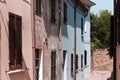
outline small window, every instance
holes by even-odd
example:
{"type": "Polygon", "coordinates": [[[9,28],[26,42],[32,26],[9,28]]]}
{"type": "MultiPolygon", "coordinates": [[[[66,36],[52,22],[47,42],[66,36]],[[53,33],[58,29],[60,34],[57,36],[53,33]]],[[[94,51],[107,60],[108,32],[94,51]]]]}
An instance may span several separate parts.
{"type": "Polygon", "coordinates": [[[76,71],[78,68],[78,55],[76,55],[76,71]]]}
{"type": "Polygon", "coordinates": [[[39,80],[39,76],[40,68],[40,64],[41,60],[40,62],[41,58],[41,50],[37,49],[35,51],[35,60],[36,72],[36,80],[39,80]]]}
{"type": "Polygon", "coordinates": [[[85,49],[84,54],[84,65],[87,65],[87,51],[85,49]]]}
{"type": "Polygon", "coordinates": [[[84,42],[84,22],[82,17],[81,20],[81,41],[84,42]]]}
{"type": "Polygon", "coordinates": [[[64,24],[67,24],[67,3],[64,2],[64,17],[63,15],[64,19],[63,20],[64,24]]]}
{"type": "MultiPolygon", "coordinates": [[[[73,73],[73,68],[74,70],[73,64],[74,66],[74,59],[73,61],[74,57],[72,53],[71,56],[71,73],[73,73]]],[[[78,55],[76,55],[76,64],[75,67],[77,71],[78,68],[78,55]]]]}
{"type": "Polygon", "coordinates": [[[36,15],[41,16],[41,0],[36,0],[36,15]]]}
{"type": "Polygon", "coordinates": [[[73,72],[73,54],[71,54],[71,75],[73,72]]]}
{"type": "Polygon", "coordinates": [[[83,35],[84,31],[84,22],[82,17],[81,19],[81,35],[83,35]]]}
{"type": "Polygon", "coordinates": [[[81,70],[83,67],[83,55],[81,55],[81,70]]]}
{"type": "Polygon", "coordinates": [[[10,60],[9,64],[10,70],[13,70],[22,68],[22,27],[21,29],[22,25],[22,17],[14,14],[13,13],[9,13],[9,60],[10,60]]]}
{"type": "Polygon", "coordinates": [[[55,17],[56,7],[56,1],[55,0],[51,0],[51,22],[55,23],[56,19],[55,17]]]}
{"type": "Polygon", "coordinates": [[[64,50],[63,53],[63,71],[64,69],[66,57],[66,52],[68,51],[64,50]]]}
{"type": "Polygon", "coordinates": [[[51,54],[51,80],[56,80],[56,51],[52,51],[51,54]]]}

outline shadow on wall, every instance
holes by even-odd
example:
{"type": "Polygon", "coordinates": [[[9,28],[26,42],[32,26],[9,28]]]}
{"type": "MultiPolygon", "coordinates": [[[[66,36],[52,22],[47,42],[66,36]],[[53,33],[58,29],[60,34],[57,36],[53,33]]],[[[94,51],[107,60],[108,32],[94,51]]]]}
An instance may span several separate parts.
{"type": "Polygon", "coordinates": [[[113,80],[113,72],[111,72],[111,74],[110,78],[106,79],[109,80],[113,80]]]}
{"type": "MultiPolygon", "coordinates": [[[[47,37],[54,36],[54,37],[58,37],[59,34],[58,32],[60,32],[60,30],[59,30],[59,16],[58,13],[55,13],[56,15],[58,15],[58,16],[55,16],[55,18],[56,20],[54,22],[51,21],[52,18],[51,18],[51,15],[50,14],[51,14],[51,8],[50,7],[51,5],[50,5],[50,2],[48,0],[45,0],[42,2],[42,17],[41,18],[43,17],[43,22],[40,23],[40,24],[44,24],[44,26],[43,27],[45,27],[45,32],[47,33],[47,37]]],[[[57,6],[56,6],[57,7],[57,6]]],[[[56,12],[57,12],[57,11],[56,12]]]]}

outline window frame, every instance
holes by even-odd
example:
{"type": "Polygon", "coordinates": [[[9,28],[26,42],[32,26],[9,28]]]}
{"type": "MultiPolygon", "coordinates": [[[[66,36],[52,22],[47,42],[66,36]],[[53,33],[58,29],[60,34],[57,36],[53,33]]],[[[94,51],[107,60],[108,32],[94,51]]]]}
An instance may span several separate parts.
{"type": "Polygon", "coordinates": [[[10,13],[9,11],[9,23],[8,27],[9,31],[9,69],[12,70],[21,69],[22,67],[22,17],[13,13],[10,13]]]}

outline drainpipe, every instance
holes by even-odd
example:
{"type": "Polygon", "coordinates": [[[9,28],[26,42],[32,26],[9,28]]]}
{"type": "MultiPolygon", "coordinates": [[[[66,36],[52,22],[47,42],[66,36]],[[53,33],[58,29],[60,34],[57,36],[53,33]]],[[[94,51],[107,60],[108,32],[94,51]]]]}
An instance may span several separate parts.
{"type": "Polygon", "coordinates": [[[33,66],[32,64],[33,68],[33,80],[35,80],[36,76],[35,78],[35,50],[36,44],[35,31],[35,11],[34,2],[35,4],[34,0],[30,0],[31,2],[31,21],[32,29],[31,27],[32,31],[31,29],[32,35],[31,33],[32,37],[32,51],[33,55],[32,53],[33,59],[32,57],[33,62],[33,66]]]}
{"type": "Polygon", "coordinates": [[[73,66],[73,80],[76,80],[76,11],[77,3],[76,5],[77,1],[78,0],[75,0],[74,11],[74,56],[73,63],[74,61],[73,66]]]}
{"type": "MultiPolygon", "coordinates": [[[[58,26],[58,51],[60,58],[59,60],[61,61],[59,61],[60,63],[59,67],[60,66],[62,65],[62,61],[61,57],[62,59],[61,50],[61,44],[60,46],[61,42],[61,2],[62,4],[61,0],[58,0],[59,9],[58,14],[59,12],[59,18],[58,23],[59,21],[58,26]]],[[[61,72],[60,74],[57,75],[60,75],[59,79],[61,80],[62,78],[61,72]]],[[[62,69],[63,68],[60,68],[60,72],[62,69]]]]}

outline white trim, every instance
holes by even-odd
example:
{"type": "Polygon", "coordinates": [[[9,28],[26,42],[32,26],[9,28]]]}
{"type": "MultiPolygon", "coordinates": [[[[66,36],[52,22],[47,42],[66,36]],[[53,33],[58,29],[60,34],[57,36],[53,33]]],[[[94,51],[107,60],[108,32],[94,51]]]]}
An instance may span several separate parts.
{"type": "Polygon", "coordinates": [[[43,49],[40,54],[42,55],[40,55],[39,68],[39,79],[37,80],[43,80],[43,49]]]}
{"type": "Polygon", "coordinates": [[[7,74],[10,74],[22,72],[29,70],[30,69],[24,68],[26,69],[20,69],[7,71],[6,70],[7,74]]]}

